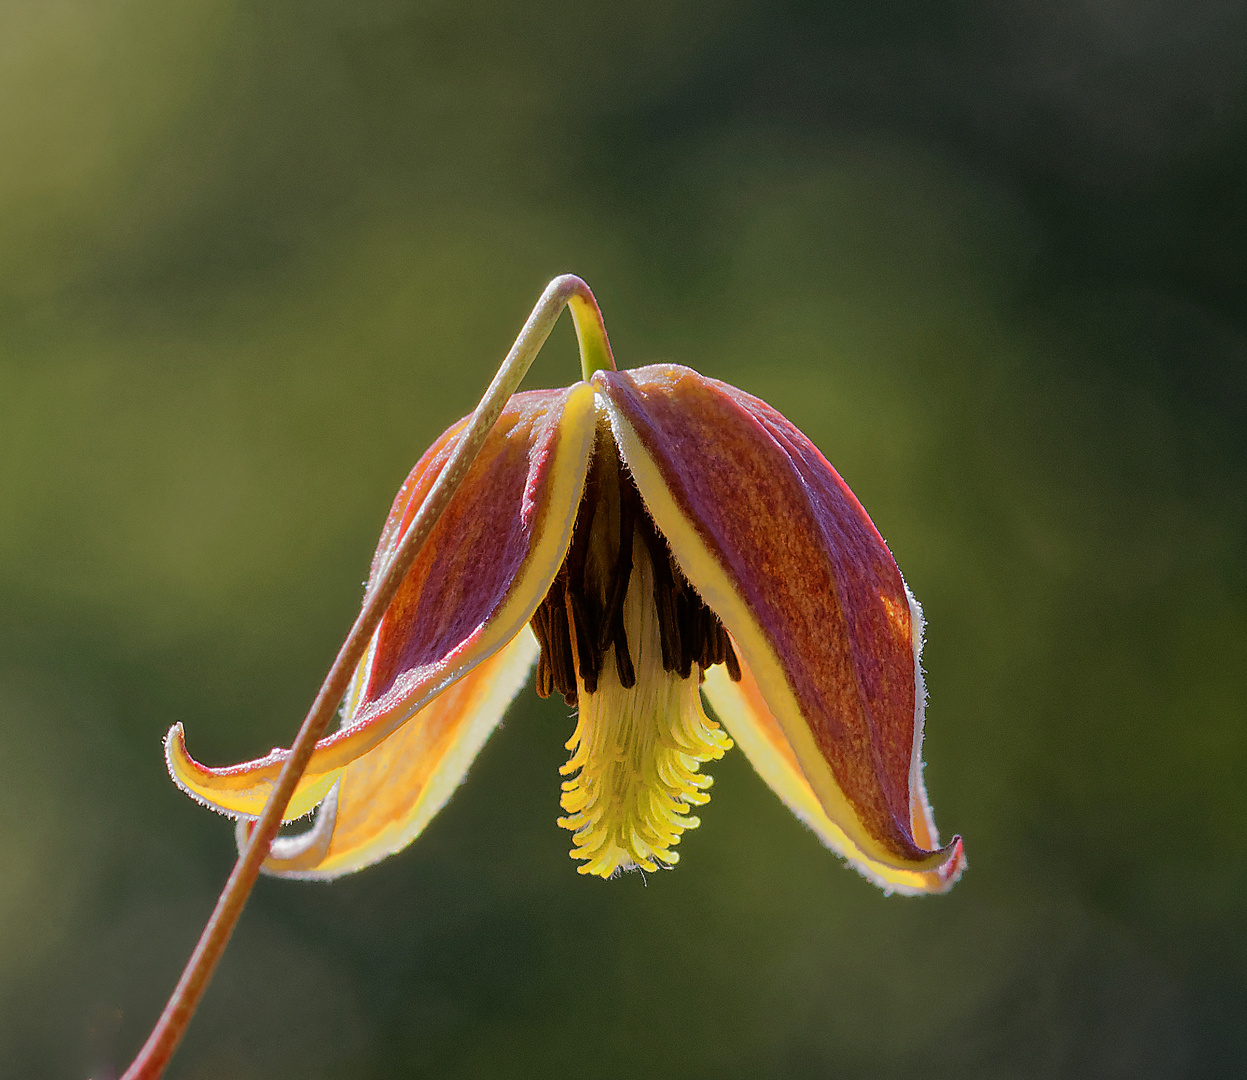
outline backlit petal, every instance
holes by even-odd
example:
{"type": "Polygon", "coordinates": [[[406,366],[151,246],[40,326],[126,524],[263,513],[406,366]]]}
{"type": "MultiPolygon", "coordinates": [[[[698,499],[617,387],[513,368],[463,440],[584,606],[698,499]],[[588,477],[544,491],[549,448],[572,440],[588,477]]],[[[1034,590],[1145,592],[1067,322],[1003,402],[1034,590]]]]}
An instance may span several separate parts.
{"type": "Polygon", "coordinates": [[[525,627],[510,645],[493,655],[419,711],[408,723],[343,769],[314,826],[302,836],[279,838],[263,870],[275,876],[326,880],[357,870],[400,850],[414,840],[453,793],[516,693],[521,689],[539,652],[533,633],[525,627]]]}
{"type": "MultiPolygon", "coordinates": [[[[768,708],[748,665],[741,660],[742,679],[733,682],[723,665],[707,670],[703,690],[719,720],[762,777],[792,811],[828,846],[868,879],[885,890],[909,895],[944,892],[957,880],[966,862],[960,853],[932,872],[901,870],[873,861],[851,842],[843,830],[828,817],[801,770],[791,745],[768,708]]],[[[915,836],[919,845],[929,848],[939,845],[921,779],[911,794],[911,815],[915,836]]]]}
{"type": "Polygon", "coordinates": [[[911,795],[921,781],[921,692],[915,660],[915,627],[904,583],[887,548],[855,497],[810,441],[780,414],[753,396],[673,364],[594,374],[593,384],[604,398],[616,440],[648,509],[684,574],[722,621],[752,671],[763,700],[778,723],[825,815],[869,861],[904,871],[931,872],[959,855],[959,841],[932,851],[914,826],[911,795]]]}
{"type": "MultiPolygon", "coordinates": [[[[546,593],[566,554],[584,484],[596,423],[594,393],[585,382],[563,390],[523,392],[512,397],[451,503],[431,533],[385,615],[347,695],[349,722],[319,743],[285,818],[301,817],[322,800],[345,765],[374,748],[444,690],[517,637],[546,593]]],[[[176,783],[198,800],[233,816],[258,816],[287,753],[276,749],[264,758],[227,768],[203,767],[186,753],[181,726],[176,724],[166,739],[166,759],[176,783]]],[[[373,563],[373,578],[378,574],[452,451],[462,423],[448,430],[423,456],[397,495],[373,563]]]]}
{"type": "MultiPolygon", "coordinates": [[[[300,834],[276,837],[270,844],[270,852],[260,870],[277,876],[292,876],[291,871],[313,868],[321,862],[327,853],[336,827],[340,784],[335,782],[318,809],[313,827],[300,834]]],[[[243,851],[255,827],[255,821],[240,817],[236,822],[236,842],[239,852],[243,851]]]]}

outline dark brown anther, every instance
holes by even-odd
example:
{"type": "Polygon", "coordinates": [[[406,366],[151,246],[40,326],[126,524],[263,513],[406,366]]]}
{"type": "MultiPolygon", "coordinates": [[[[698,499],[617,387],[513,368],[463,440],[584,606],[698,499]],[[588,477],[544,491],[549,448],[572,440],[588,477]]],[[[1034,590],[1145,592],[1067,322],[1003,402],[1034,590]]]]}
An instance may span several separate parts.
{"type": "Polygon", "coordinates": [[[566,698],[570,692],[572,699],[568,704],[574,704],[577,688],[567,617],[565,611],[565,574],[560,570],[545,599],[534,614],[531,625],[541,647],[537,676],[537,690],[542,697],[557,691],[566,698]]]}
{"type": "Polygon", "coordinates": [[[639,531],[650,556],[654,577],[654,600],[658,615],[660,632],[660,640],[664,671],[678,670],[682,649],[678,620],[676,616],[674,570],[666,543],[658,535],[647,515],[642,515],[639,531]]]}
{"type": "MultiPolygon", "coordinates": [[[[537,635],[541,650],[538,663],[535,683],[537,692],[540,697],[545,698],[549,696],[553,689],[553,675],[551,670],[549,657],[550,651],[548,639],[537,633],[537,635]]],[[[537,616],[534,616],[533,625],[537,624],[537,616]]]]}
{"type": "Polygon", "coordinates": [[[712,617],[706,626],[706,636],[704,652],[705,661],[702,666],[709,667],[722,661],[720,634],[721,632],[717,620],[712,617]]]}
{"type": "Polygon", "coordinates": [[[602,657],[590,632],[590,624],[586,615],[583,594],[578,590],[567,590],[567,617],[570,628],[575,634],[576,653],[579,663],[579,674],[587,692],[592,693],[596,692],[599,674],[602,666],[602,657]]]}
{"type": "Polygon", "coordinates": [[[611,453],[611,460],[595,459],[589,471],[567,555],[549,591],[530,621],[541,649],[537,672],[537,691],[543,697],[558,691],[569,706],[577,703],[579,684],[589,693],[596,693],[608,650],[614,650],[617,677],[624,688],[634,688],[637,680],[624,621],[624,608],[633,568],[635,539],[640,538],[653,566],[653,593],[664,669],[689,679],[696,664],[700,681],[706,668],[722,662],[735,682],[742,676],[732,642],[715,614],[701,599],[676,566],[665,538],[657,531],[625,466],[620,462],[608,437],[599,436],[596,454],[611,453]],[[589,546],[593,539],[593,523],[604,499],[618,499],[618,551],[592,562],[597,576],[608,563],[607,580],[588,579],[589,546]]]}
{"type": "Polygon", "coordinates": [[[549,656],[550,648],[545,616],[545,606],[543,602],[534,613],[530,625],[539,643],[540,650],[535,681],[535,688],[540,697],[545,698],[549,696],[552,685],[550,679],[549,656]]]}
{"type": "Polygon", "coordinates": [[[636,677],[630,654],[626,633],[622,617],[622,611],[616,618],[615,634],[613,640],[617,672],[621,685],[626,689],[632,689],[636,684],[636,677]]]}
{"type": "Polygon", "coordinates": [[[590,540],[592,522],[597,505],[601,497],[598,456],[596,451],[593,460],[590,464],[568,552],[565,558],[563,569],[568,580],[582,584],[588,548],[590,540]]]}
{"type": "Polygon", "coordinates": [[[619,484],[619,549],[612,572],[597,637],[599,651],[604,652],[611,641],[618,641],[622,628],[622,611],[633,568],[633,541],[637,519],[641,510],[639,496],[630,479],[617,467],[617,480],[619,484]],[[615,622],[619,623],[620,631],[615,630],[615,622]]]}
{"type": "Polygon", "coordinates": [[[566,695],[570,694],[574,697],[577,692],[577,686],[575,666],[569,626],[565,620],[560,620],[558,637],[559,667],[555,669],[558,680],[555,685],[566,695]]]}
{"type": "Polygon", "coordinates": [[[682,647],[678,671],[682,678],[690,677],[693,659],[700,654],[700,639],[695,610],[682,580],[677,580],[678,591],[676,595],[676,619],[681,639],[682,647]]]}
{"type": "Polygon", "coordinates": [[[703,666],[708,667],[724,662],[725,657],[725,632],[717,618],[707,607],[702,607],[708,617],[707,624],[707,663],[703,666]]]}

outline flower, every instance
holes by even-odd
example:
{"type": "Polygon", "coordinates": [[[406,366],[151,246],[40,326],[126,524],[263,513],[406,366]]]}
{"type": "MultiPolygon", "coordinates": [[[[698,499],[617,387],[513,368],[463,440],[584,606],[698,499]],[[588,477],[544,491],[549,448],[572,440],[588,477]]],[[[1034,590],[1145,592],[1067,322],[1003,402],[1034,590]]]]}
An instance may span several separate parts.
{"type": "MultiPolygon", "coordinates": [[[[383,616],[346,695],[341,729],[320,741],[284,817],[289,821],[321,808],[307,833],[274,841],[265,870],[281,876],[328,879],[365,867],[409,845],[448,799],[536,664],[536,691],[579,705],[560,799],[580,872],[610,877],[620,870],[672,866],[682,833],[700,823],[691,810],[708,802],[711,780],[700,768],[737,744],[793,813],[860,872],[890,892],[945,891],[965,867],[960,837],[940,847],[923,784],[921,755],[925,694],[920,667],[923,618],[882,538],[855,497],[814,445],[790,422],[755,396],[677,365],[655,365],[624,371],[600,369],[568,388],[514,395],[383,616]],[[719,722],[702,710],[703,691],[719,722]]],[[[165,739],[171,776],[191,796],[240,821],[240,843],[276,781],[286,751],[228,768],[206,768],[188,755],[180,724],[165,739]]],[[[465,420],[446,431],[421,458],[394,500],[372,564],[374,581],[457,442],[465,420]]]]}

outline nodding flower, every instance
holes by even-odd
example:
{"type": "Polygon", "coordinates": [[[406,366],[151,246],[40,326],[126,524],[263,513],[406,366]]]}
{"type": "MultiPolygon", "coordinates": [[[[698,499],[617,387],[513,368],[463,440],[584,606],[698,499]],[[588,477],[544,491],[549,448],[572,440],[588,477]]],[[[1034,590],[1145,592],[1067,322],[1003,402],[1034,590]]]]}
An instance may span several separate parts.
{"type": "MultiPolygon", "coordinates": [[[[960,838],[941,846],[923,785],[922,615],[882,538],[850,489],[806,436],[770,406],[739,389],[673,364],[616,370],[603,333],[596,365],[571,387],[515,393],[390,603],[345,696],[340,729],[320,741],[284,817],[289,821],[320,808],[308,832],[273,841],[264,870],[283,877],[330,879],[370,865],[410,844],[446,802],[534,668],[537,694],[558,696],[578,709],[560,800],[579,872],[609,877],[624,869],[671,867],[683,832],[700,824],[693,810],[708,803],[711,779],[701,768],[737,745],[792,812],[857,870],[889,892],[922,893],[949,889],[966,865],[960,838]]],[[[240,846],[277,780],[286,751],[231,767],[207,768],[188,756],[180,724],[165,739],[171,776],[189,795],[238,820],[240,846]]],[[[372,565],[375,580],[452,451],[466,420],[449,428],[422,456],[394,500],[372,565]]]]}

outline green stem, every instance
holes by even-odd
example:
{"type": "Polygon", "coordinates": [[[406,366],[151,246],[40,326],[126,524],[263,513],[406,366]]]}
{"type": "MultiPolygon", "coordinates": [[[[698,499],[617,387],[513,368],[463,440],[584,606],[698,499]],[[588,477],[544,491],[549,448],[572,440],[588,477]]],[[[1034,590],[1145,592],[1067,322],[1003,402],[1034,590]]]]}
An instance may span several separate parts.
{"type": "Polygon", "coordinates": [[[601,313],[595,298],[585,283],[571,275],[566,275],[555,282],[570,280],[575,283],[573,292],[569,295],[568,302],[577,334],[583,378],[587,382],[596,370],[615,371],[616,367],[601,313]]]}
{"type": "Polygon", "coordinates": [[[580,344],[582,365],[587,377],[598,368],[614,368],[599,309],[588,286],[575,275],[564,275],[550,282],[479,403],[444,469],[436,480],[364,603],[296,736],[273,789],[170,998],[152,1032],[121,1080],[156,1080],[168,1064],[214,972],[277,833],[288,804],[319,740],[334,716],[350,680],[385,611],[431,531],[459,487],[510,397],[514,394],[563,309],[570,302],[580,344]]]}

